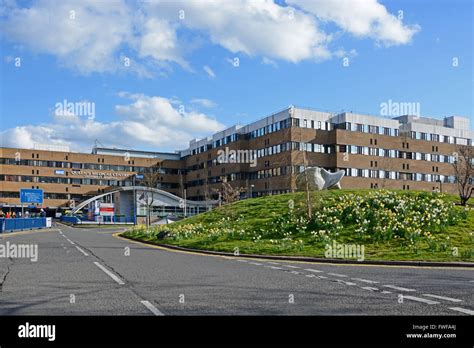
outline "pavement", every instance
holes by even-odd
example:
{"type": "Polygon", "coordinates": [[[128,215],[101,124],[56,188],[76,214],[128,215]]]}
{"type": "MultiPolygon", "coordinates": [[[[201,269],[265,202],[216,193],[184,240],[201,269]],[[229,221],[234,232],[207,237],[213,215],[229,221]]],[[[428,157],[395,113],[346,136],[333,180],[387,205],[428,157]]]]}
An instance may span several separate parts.
{"type": "Polygon", "coordinates": [[[329,264],[268,260],[200,254],[169,250],[119,238],[115,234],[125,228],[75,228],[55,223],[53,229],[0,235],[0,244],[38,246],[38,259],[11,257],[0,257],[0,315],[223,315],[474,315],[474,270],[467,268],[329,264]]]}

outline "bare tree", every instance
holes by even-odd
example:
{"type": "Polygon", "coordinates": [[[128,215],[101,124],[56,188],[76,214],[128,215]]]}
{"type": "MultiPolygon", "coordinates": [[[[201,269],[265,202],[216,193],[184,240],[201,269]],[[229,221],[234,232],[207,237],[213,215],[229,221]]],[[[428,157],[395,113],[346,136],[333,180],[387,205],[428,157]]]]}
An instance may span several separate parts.
{"type": "Polygon", "coordinates": [[[297,174],[297,178],[301,174],[304,181],[305,200],[308,219],[312,219],[312,208],[311,195],[309,183],[309,177],[307,169],[308,169],[307,146],[309,144],[303,143],[302,135],[302,130],[298,128],[300,139],[300,146],[303,146],[303,148],[300,148],[296,156],[296,162],[298,165],[303,167],[303,173],[297,174]]]}
{"type": "Polygon", "coordinates": [[[151,221],[151,211],[153,204],[155,200],[154,189],[156,189],[160,183],[160,176],[161,162],[158,162],[156,166],[148,167],[144,173],[144,177],[140,184],[147,188],[143,193],[142,198],[145,203],[146,209],[146,223],[147,229],[150,225],[151,221]]]}
{"type": "Polygon", "coordinates": [[[459,145],[456,152],[453,154],[454,158],[453,167],[461,203],[464,207],[473,193],[473,184],[474,168],[473,164],[474,160],[473,155],[474,154],[473,147],[468,145],[459,145]]]}
{"type": "Polygon", "coordinates": [[[210,200],[210,196],[209,181],[209,171],[208,167],[207,162],[204,162],[204,199],[206,202],[210,200]]]}
{"type": "Polygon", "coordinates": [[[179,178],[179,186],[181,197],[184,198],[184,189],[185,189],[183,176],[182,169],[180,169],[178,170],[179,178]]]}
{"type": "MultiPolygon", "coordinates": [[[[384,189],[389,181],[389,172],[395,170],[395,166],[393,160],[386,156],[384,156],[377,159],[379,168],[384,171],[384,175],[381,179],[381,188],[384,189]]],[[[386,151],[391,151],[389,150],[383,150],[386,151]]]]}
{"type": "Polygon", "coordinates": [[[238,200],[241,192],[245,192],[245,188],[241,187],[234,187],[229,183],[227,182],[226,178],[224,178],[220,189],[214,189],[214,192],[219,193],[220,193],[221,200],[224,204],[228,204],[234,202],[238,200]]]}

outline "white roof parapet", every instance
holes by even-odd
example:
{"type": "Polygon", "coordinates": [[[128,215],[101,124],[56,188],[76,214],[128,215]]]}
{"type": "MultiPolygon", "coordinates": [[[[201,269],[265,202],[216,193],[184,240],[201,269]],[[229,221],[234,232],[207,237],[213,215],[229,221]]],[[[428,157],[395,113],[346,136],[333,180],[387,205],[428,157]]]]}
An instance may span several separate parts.
{"type": "Polygon", "coordinates": [[[332,113],[324,111],[318,111],[316,110],[299,108],[295,107],[293,112],[293,116],[294,118],[311,120],[329,122],[331,117],[335,114],[333,113],[332,113]]]}
{"type": "Polygon", "coordinates": [[[474,132],[469,130],[462,129],[458,129],[435,125],[431,125],[424,123],[418,123],[414,122],[412,123],[402,124],[400,128],[401,131],[410,131],[427,133],[436,134],[443,136],[450,136],[454,137],[474,140],[474,132]]]}
{"type": "Polygon", "coordinates": [[[367,125],[377,126],[391,128],[399,128],[400,124],[399,120],[389,118],[381,117],[370,115],[358,114],[343,112],[331,118],[332,123],[341,123],[345,122],[356,123],[367,125]]]}

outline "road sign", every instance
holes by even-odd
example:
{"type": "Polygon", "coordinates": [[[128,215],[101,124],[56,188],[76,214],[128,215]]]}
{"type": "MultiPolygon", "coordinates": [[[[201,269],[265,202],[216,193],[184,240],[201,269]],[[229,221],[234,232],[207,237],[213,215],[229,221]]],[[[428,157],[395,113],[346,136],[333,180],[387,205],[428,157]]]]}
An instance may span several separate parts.
{"type": "Polygon", "coordinates": [[[101,216],[114,216],[114,204],[112,203],[100,203],[99,209],[100,215],[101,216]]]}
{"type": "Polygon", "coordinates": [[[42,204],[43,202],[43,190],[41,189],[20,189],[20,202],[23,203],[35,203],[42,204]]]}
{"type": "Polygon", "coordinates": [[[144,174],[135,174],[135,178],[138,180],[143,180],[144,178],[144,174]]]}

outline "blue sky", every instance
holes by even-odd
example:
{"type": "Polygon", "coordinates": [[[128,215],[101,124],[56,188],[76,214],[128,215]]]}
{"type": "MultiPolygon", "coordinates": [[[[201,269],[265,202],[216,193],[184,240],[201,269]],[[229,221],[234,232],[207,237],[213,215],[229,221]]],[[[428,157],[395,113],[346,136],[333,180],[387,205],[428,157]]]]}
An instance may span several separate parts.
{"type": "Polygon", "coordinates": [[[51,1],[7,2],[0,15],[2,25],[1,46],[1,142],[7,146],[30,147],[35,143],[67,144],[73,149],[89,150],[97,137],[105,146],[129,147],[152,150],[173,150],[185,147],[190,138],[201,137],[237,123],[247,123],[291,105],[304,106],[333,111],[346,110],[379,115],[381,102],[419,102],[422,115],[433,117],[463,115],[472,119],[473,109],[472,2],[467,0],[399,1],[352,0],[337,6],[322,0],[262,1],[246,1],[222,2],[216,6],[202,1],[200,6],[193,1],[156,3],[151,6],[134,2],[113,0],[99,2],[61,2],[61,6],[51,1]],[[58,115],[54,106],[62,101],[95,103],[94,119],[79,115],[58,115]],[[238,68],[231,63],[234,58],[240,59],[238,68]],[[349,58],[349,66],[343,66],[343,58],[349,58]],[[21,58],[21,66],[15,66],[16,58],[21,58]],[[125,58],[130,58],[130,66],[124,66],[125,58]],[[126,16],[140,11],[143,16],[126,16]],[[177,19],[183,9],[185,19],[177,19]],[[458,67],[453,66],[453,58],[458,60],[458,67]],[[71,8],[76,18],[71,20],[71,8]]]}

